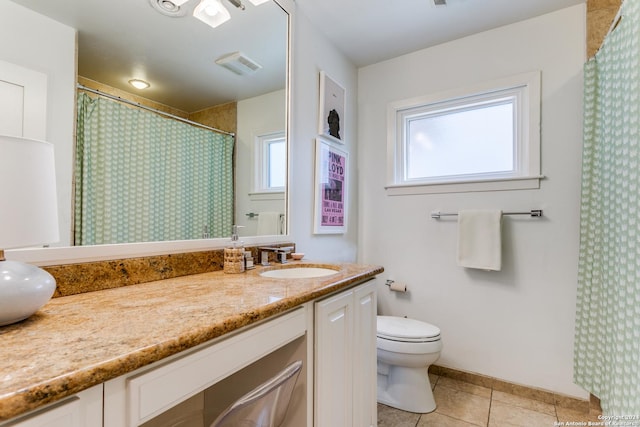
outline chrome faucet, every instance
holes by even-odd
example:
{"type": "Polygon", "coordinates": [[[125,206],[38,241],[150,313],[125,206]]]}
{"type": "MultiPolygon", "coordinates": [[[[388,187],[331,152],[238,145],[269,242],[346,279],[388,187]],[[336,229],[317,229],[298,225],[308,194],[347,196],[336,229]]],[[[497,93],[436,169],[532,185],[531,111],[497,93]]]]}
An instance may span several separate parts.
{"type": "Polygon", "coordinates": [[[293,249],[293,247],[258,247],[261,252],[261,263],[264,267],[270,264],[268,258],[269,252],[273,252],[276,253],[277,259],[281,264],[287,263],[287,256],[293,249]]]}

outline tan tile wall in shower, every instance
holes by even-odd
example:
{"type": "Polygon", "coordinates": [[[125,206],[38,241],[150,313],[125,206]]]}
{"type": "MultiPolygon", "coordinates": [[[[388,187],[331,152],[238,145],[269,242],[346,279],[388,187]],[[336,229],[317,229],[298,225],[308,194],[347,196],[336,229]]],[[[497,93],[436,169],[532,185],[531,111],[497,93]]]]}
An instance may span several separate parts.
{"type": "Polygon", "coordinates": [[[622,0],[587,0],[587,56],[592,57],[597,51],[601,45],[604,38],[608,32],[621,4],[622,0]]]}
{"type": "Polygon", "coordinates": [[[231,133],[237,133],[237,103],[235,102],[228,103],[215,106],[200,111],[189,113],[189,119],[196,122],[231,133]]]}

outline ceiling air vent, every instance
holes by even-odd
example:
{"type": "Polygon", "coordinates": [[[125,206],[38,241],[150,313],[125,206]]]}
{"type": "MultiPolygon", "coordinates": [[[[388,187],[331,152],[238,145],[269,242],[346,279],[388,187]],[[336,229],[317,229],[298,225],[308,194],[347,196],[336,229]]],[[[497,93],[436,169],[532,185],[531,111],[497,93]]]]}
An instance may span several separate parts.
{"type": "Polygon", "coordinates": [[[434,0],[434,3],[436,6],[441,5],[445,5],[446,7],[446,0],[434,0]]]}
{"type": "Polygon", "coordinates": [[[150,5],[157,11],[162,14],[166,16],[173,17],[181,17],[186,14],[186,10],[181,7],[187,0],[149,0],[150,5]]]}
{"type": "Polygon", "coordinates": [[[252,74],[263,67],[239,51],[234,53],[228,54],[216,59],[216,64],[226,68],[236,74],[241,75],[252,74]]]}

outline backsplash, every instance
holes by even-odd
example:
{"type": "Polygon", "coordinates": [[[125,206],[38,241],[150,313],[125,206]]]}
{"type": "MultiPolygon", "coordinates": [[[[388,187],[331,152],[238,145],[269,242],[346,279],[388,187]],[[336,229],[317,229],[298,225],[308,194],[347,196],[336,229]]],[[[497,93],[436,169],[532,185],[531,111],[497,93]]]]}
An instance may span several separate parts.
{"type": "MultiPolygon", "coordinates": [[[[53,298],[125,286],[188,275],[223,270],[223,249],[216,250],[153,256],[72,264],[42,267],[56,278],[57,286],[53,298]]],[[[259,253],[258,246],[249,246],[245,249],[252,252],[253,260],[259,260],[259,253]]],[[[280,243],[260,246],[296,246],[292,243],[280,243]]],[[[275,253],[269,253],[269,262],[276,262],[275,253]]]]}

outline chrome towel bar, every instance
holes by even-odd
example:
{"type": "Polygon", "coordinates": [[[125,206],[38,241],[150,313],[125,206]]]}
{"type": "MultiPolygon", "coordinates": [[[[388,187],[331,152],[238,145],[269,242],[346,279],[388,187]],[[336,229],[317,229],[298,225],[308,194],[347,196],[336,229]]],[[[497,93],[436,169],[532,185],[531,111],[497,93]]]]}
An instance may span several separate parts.
{"type": "MultiPolygon", "coordinates": [[[[251,219],[259,216],[259,213],[250,212],[245,214],[247,216],[251,219]]],[[[280,218],[283,218],[284,216],[284,214],[280,214],[280,218]]]]}
{"type": "MultiPolygon", "coordinates": [[[[503,212],[503,215],[528,215],[532,217],[542,217],[543,213],[542,209],[534,209],[527,212],[503,212]]],[[[459,213],[451,213],[431,212],[431,219],[439,219],[444,216],[457,216],[459,213]]]]}

